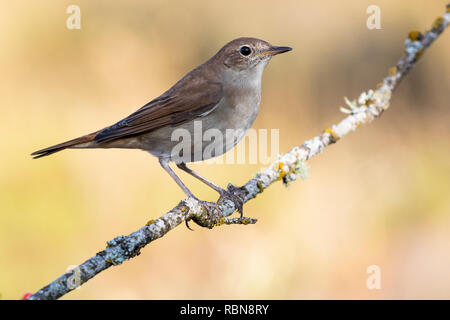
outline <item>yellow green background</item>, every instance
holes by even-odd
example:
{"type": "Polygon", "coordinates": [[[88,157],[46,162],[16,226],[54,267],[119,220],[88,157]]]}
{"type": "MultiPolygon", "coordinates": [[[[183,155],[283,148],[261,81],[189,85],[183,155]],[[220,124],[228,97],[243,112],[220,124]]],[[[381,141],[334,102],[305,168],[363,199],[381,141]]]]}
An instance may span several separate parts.
{"type": "MultiPolygon", "coordinates": [[[[31,160],[30,152],[91,132],[116,122],[170,87],[181,76],[213,55],[223,44],[239,36],[251,36],[294,48],[290,53],[274,58],[264,72],[261,110],[254,128],[280,128],[280,152],[286,151],[312,137],[345,116],[338,110],[344,103],[343,97],[356,98],[361,92],[374,87],[402,55],[404,40],[411,29],[426,30],[443,11],[447,0],[349,1],[108,1],[3,1],[0,13],[0,151],[0,293],[2,299],[20,299],[25,292],[34,292],[105,247],[107,240],[130,233],[175,206],[184,195],[151,155],[137,150],[71,150],[38,160],[31,160]],[[81,7],[81,30],[66,29],[66,8],[72,3],[81,7]],[[366,8],[374,3],[381,7],[381,30],[366,29],[366,8]]],[[[245,214],[259,219],[257,225],[220,227],[209,231],[194,225],[195,233],[181,226],[142,250],[141,256],[106,271],[63,298],[67,299],[307,299],[450,298],[450,59],[450,31],[445,32],[395,91],[390,108],[380,119],[346,137],[309,162],[311,176],[286,188],[278,182],[244,207],[245,214]],[[366,289],[367,269],[371,265],[380,265],[382,290],[366,289]]],[[[221,185],[246,183],[263,165],[210,165],[199,163],[192,167],[221,185]]],[[[200,198],[214,201],[218,194],[182,173],[179,174],[200,198]]]]}

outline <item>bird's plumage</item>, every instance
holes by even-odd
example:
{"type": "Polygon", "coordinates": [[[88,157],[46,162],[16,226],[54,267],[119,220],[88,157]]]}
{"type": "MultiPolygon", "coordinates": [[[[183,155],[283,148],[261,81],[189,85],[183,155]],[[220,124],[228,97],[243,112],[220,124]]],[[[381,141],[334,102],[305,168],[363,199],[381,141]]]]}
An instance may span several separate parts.
{"type": "Polygon", "coordinates": [[[220,83],[213,80],[202,77],[191,81],[192,75],[188,75],[165,93],[159,97],[151,101],[129,116],[115,124],[102,130],[95,136],[94,141],[100,143],[142,134],[162,127],[167,125],[174,126],[187,122],[207,114],[214,108],[223,96],[222,87],[220,83]]]}
{"type": "MultiPolygon", "coordinates": [[[[167,91],[151,101],[127,117],[112,125],[87,135],[31,153],[36,159],[69,148],[134,148],[146,150],[157,156],[170,156],[170,151],[174,145],[171,140],[172,128],[179,127],[192,132],[191,124],[195,119],[204,120],[204,129],[217,128],[224,132],[226,128],[247,130],[252,124],[259,109],[262,73],[271,55],[284,52],[291,49],[286,47],[273,47],[268,42],[253,38],[239,38],[230,42],[223,47],[210,59],[187,74],[167,91]],[[239,50],[246,45],[253,54],[245,57],[239,50]]],[[[223,148],[223,153],[230,148],[223,148]]],[[[239,140],[244,136],[240,135],[239,140]]]]}
{"type": "Polygon", "coordinates": [[[58,144],[47,148],[42,149],[32,153],[33,158],[35,159],[50,155],[57,152],[65,149],[71,147],[82,144],[91,143],[89,142],[93,141],[98,132],[98,131],[93,133],[77,138],[58,144]]]}

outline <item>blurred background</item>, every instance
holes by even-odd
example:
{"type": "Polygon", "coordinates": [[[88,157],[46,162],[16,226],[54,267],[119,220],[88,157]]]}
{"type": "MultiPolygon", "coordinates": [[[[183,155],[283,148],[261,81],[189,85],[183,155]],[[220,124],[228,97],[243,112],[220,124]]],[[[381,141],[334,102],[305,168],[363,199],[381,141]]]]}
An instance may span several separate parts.
{"type": "MultiPolygon", "coordinates": [[[[253,128],[280,129],[280,153],[302,143],[344,117],[339,111],[344,96],[354,99],[362,92],[374,87],[403,54],[405,38],[411,29],[426,30],[444,10],[447,0],[309,1],[123,1],[3,1],[0,13],[0,85],[1,146],[0,171],[0,294],[2,299],[20,299],[25,292],[34,292],[64,273],[69,266],[77,265],[104,248],[107,240],[130,233],[175,206],[184,195],[154,158],[139,150],[68,150],[40,160],[31,160],[30,152],[85,134],[114,123],[169,88],[180,77],[216,53],[222,45],[239,36],[251,36],[294,48],[292,52],[273,59],[264,73],[261,110],[253,128]],[[66,29],[67,7],[73,3],[81,7],[81,30],[66,29]],[[367,30],[368,5],[381,6],[381,30],[367,30]]],[[[450,89],[450,31],[445,31],[395,92],[390,108],[381,118],[349,135],[309,162],[310,178],[293,183],[287,188],[278,182],[244,207],[245,214],[259,219],[257,225],[220,227],[209,231],[193,224],[194,233],[181,226],[142,250],[141,256],[104,272],[63,299],[309,299],[450,298],[450,89]],[[370,264],[381,267],[381,290],[368,290],[366,284],[370,264]]],[[[245,183],[262,165],[210,165],[199,163],[191,166],[220,185],[245,183]]],[[[198,198],[216,200],[217,194],[185,174],[177,171],[198,198]]]]}

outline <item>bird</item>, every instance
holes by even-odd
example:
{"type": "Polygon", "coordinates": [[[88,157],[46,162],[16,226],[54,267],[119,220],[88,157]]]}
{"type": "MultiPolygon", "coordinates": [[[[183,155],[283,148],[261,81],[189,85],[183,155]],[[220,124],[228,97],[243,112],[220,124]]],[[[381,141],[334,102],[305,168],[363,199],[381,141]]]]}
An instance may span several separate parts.
{"type": "Polygon", "coordinates": [[[231,200],[242,217],[243,213],[243,200],[230,191],[222,188],[189,168],[186,164],[219,156],[231,149],[242,139],[255,120],[260,106],[262,73],[273,56],[290,51],[292,47],[282,46],[274,46],[266,41],[250,37],[241,37],[228,42],[214,56],[185,75],[168,90],[125,118],[112,125],[86,135],[36,151],[30,154],[36,159],[67,149],[120,148],[144,150],[157,157],[161,166],[179,186],[188,198],[194,198],[211,214],[215,208],[220,212],[217,203],[199,200],[181,180],[169,166],[172,161],[177,167],[198,179],[219,193],[219,201],[231,200]],[[225,135],[228,129],[235,133],[232,139],[214,141],[213,152],[207,152],[205,143],[189,139],[185,140],[180,152],[176,153],[174,149],[179,149],[179,140],[173,138],[174,133],[182,131],[192,136],[196,125],[200,125],[204,132],[211,129],[225,135]]]}

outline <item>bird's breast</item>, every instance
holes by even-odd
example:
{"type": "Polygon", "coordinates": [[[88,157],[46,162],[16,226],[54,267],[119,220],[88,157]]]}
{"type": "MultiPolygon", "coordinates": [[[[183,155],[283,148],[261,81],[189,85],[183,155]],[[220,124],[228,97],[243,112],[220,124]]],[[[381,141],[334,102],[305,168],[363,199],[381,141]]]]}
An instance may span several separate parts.
{"type": "Polygon", "coordinates": [[[261,92],[259,87],[240,87],[225,93],[223,98],[220,103],[221,105],[216,108],[213,113],[215,113],[214,117],[216,118],[215,123],[222,123],[226,126],[219,129],[227,129],[240,129],[246,132],[252,125],[256,118],[259,108],[261,97],[261,92]]]}
{"type": "Polygon", "coordinates": [[[206,159],[220,155],[234,147],[245,135],[255,120],[258,112],[261,96],[261,91],[259,86],[252,87],[242,86],[231,90],[224,90],[224,94],[222,98],[214,108],[209,112],[192,120],[173,127],[167,126],[153,131],[140,137],[142,148],[159,157],[166,157],[170,156],[176,146],[187,141],[190,152],[187,154],[183,154],[183,162],[187,162],[198,161],[194,159],[206,159]],[[181,141],[177,138],[173,139],[174,132],[181,129],[189,138],[185,141],[181,141]],[[215,151],[213,152],[206,152],[205,147],[215,151]],[[197,141],[198,134],[200,134],[201,140],[197,141]]]}

